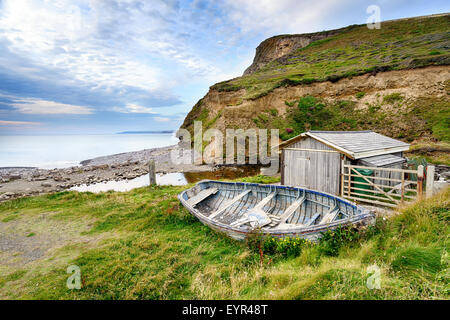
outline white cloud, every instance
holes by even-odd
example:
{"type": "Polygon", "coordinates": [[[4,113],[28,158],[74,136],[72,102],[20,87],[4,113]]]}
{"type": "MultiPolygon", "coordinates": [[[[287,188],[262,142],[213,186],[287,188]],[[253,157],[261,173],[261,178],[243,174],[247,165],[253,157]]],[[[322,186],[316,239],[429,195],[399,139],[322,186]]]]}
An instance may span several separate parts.
{"type": "Polygon", "coordinates": [[[122,113],[141,113],[152,114],[156,114],[156,112],[154,112],[152,108],[146,107],[141,106],[136,104],[128,104],[124,107],[117,107],[113,108],[114,111],[122,113]]]}
{"type": "Polygon", "coordinates": [[[172,119],[165,117],[154,117],[153,119],[158,122],[168,122],[172,119]]]}
{"type": "Polygon", "coordinates": [[[36,125],[40,125],[42,124],[38,122],[22,121],[14,121],[0,120],[0,126],[26,126],[30,125],[34,126],[36,125]]]}
{"type": "Polygon", "coordinates": [[[36,99],[28,98],[30,99],[20,99],[10,104],[22,114],[84,114],[84,115],[93,113],[93,109],[83,106],[73,105],[44,100],[36,99]]]}
{"type": "Polygon", "coordinates": [[[243,32],[267,32],[271,35],[275,35],[279,33],[302,33],[314,31],[325,22],[324,18],[337,7],[346,5],[349,1],[347,0],[323,0],[319,1],[313,0],[279,0],[275,1],[271,0],[226,0],[225,5],[229,14],[229,18],[235,23],[240,26],[243,32]]]}
{"type": "Polygon", "coordinates": [[[114,1],[108,2],[83,0],[75,2],[70,0],[48,1],[27,1],[5,0],[0,15],[0,34],[6,37],[13,44],[8,48],[14,53],[32,58],[35,63],[56,69],[70,75],[73,80],[91,84],[93,89],[100,88],[118,88],[128,86],[148,90],[161,90],[175,86],[179,83],[158,60],[165,59],[180,66],[186,73],[204,75],[215,71],[215,67],[195,54],[190,48],[189,43],[176,37],[170,28],[180,23],[177,18],[175,22],[168,18],[176,15],[176,9],[163,1],[142,2],[128,1],[114,1]]]}
{"type": "Polygon", "coordinates": [[[82,94],[62,97],[63,91],[39,95],[34,92],[23,96],[39,98],[34,101],[16,101],[15,108],[23,113],[49,114],[66,113],[90,114],[94,108],[132,114],[158,114],[164,117],[176,111],[187,112],[213,82],[226,80],[240,75],[250,65],[254,55],[255,42],[275,34],[308,32],[321,27],[329,13],[339,6],[348,4],[350,0],[237,0],[184,2],[159,0],[146,1],[124,0],[95,1],[89,0],[36,0],[32,1],[0,0],[0,40],[9,55],[0,53],[0,67],[25,79],[51,81],[67,88],[79,87],[87,91],[82,94]],[[103,104],[99,105],[90,97],[100,94],[103,104]],[[46,100],[64,101],[74,105],[65,105],[46,100]],[[161,108],[170,108],[172,112],[162,113],[161,108]],[[77,106],[90,104],[91,108],[77,106]],[[128,100],[134,103],[125,105],[128,100]]]}

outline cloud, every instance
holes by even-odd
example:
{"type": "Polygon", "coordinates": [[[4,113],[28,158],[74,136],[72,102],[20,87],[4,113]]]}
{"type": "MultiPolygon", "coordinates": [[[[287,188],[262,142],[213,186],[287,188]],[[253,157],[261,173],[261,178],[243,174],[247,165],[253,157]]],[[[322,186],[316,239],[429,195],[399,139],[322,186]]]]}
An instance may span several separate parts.
{"type": "Polygon", "coordinates": [[[11,43],[9,49],[18,55],[31,56],[36,63],[52,67],[70,75],[73,80],[89,83],[95,88],[117,88],[128,86],[149,90],[154,90],[177,85],[167,73],[164,63],[178,64],[184,71],[193,75],[204,75],[215,68],[191,50],[188,42],[180,40],[179,31],[181,20],[168,18],[172,16],[182,19],[177,12],[177,6],[168,4],[163,1],[154,0],[150,3],[143,1],[86,1],[76,2],[68,0],[52,1],[38,1],[28,2],[11,0],[4,1],[0,15],[0,30],[11,43]]]}
{"type": "MultiPolygon", "coordinates": [[[[156,126],[174,125],[174,121],[161,121],[167,118],[172,119],[175,112],[187,113],[213,83],[239,76],[252,62],[256,46],[267,37],[278,34],[311,32],[365,22],[367,4],[373,4],[368,0],[355,1],[345,0],[225,0],[221,1],[205,0],[116,0],[100,1],[84,0],[32,1],[0,0],[0,93],[9,97],[0,97],[0,112],[2,119],[32,121],[41,121],[52,125],[82,127],[88,120],[91,128],[114,128],[127,119],[127,125],[156,126]],[[64,117],[41,120],[44,114],[84,114],[90,117],[64,117]]],[[[417,6],[418,1],[383,1],[383,14],[389,12],[391,18],[410,9],[410,15],[428,10],[431,4],[417,6]]]]}
{"type": "Polygon", "coordinates": [[[171,119],[166,117],[154,117],[153,119],[158,122],[167,122],[171,121],[171,119]]]}
{"type": "Polygon", "coordinates": [[[42,124],[38,122],[22,121],[14,121],[0,120],[0,126],[24,126],[33,125],[33,126],[37,125],[41,125],[42,124]]]}
{"type": "Polygon", "coordinates": [[[351,1],[347,0],[323,0],[319,1],[313,0],[279,0],[275,1],[271,0],[226,0],[224,5],[230,19],[241,28],[242,32],[258,32],[273,35],[280,33],[301,33],[317,31],[325,23],[325,19],[338,8],[346,6],[351,1]]]}
{"type": "Polygon", "coordinates": [[[128,104],[124,107],[117,107],[113,108],[114,111],[124,113],[139,113],[154,114],[157,112],[154,112],[152,108],[146,107],[141,106],[136,104],[128,104]]]}
{"type": "Polygon", "coordinates": [[[21,113],[24,114],[74,114],[83,115],[92,114],[93,110],[87,107],[67,104],[44,100],[34,99],[22,99],[10,104],[21,113]]]}

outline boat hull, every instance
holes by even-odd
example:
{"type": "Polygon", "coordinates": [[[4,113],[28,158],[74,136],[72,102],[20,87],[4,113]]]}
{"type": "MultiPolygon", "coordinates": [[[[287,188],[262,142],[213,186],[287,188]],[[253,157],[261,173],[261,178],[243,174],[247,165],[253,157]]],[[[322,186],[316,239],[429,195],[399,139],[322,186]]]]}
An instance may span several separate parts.
{"type": "Polygon", "coordinates": [[[256,229],[260,232],[267,235],[280,238],[289,237],[298,237],[314,241],[318,240],[323,232],[343,226],[356,225],[369,225],[375,223],[375,214],[366,208],[357,205],[347,200],[325,193],[302,188],[274,185],[266,185],[251,183],[240,183],[205,180],[198,183],[193,187],[184,191],[177,196],[185,208],[203,224],[218,232],[237,240],[244,240],[248,234],[256,229]],[[253,227],[249,224],[237,226],[231,226],[229,221],[236,221],[254,208],[263,200],[273,193],[277,195],[264,206],[264,211],[272,211],[274,215],[282,217],[287,208],[303,195],[307,198],[296,210],[289,219],[288,223],[272,228],[266,226],[258,227],[253,227]],[[189,200],[208,188],[217,188],[217,193],[193,205],[189,200]],[[340,210],[336,220],[328,223],[319,223],[334,206],[340,210]],[[251,190],[226,210],[220,217],[214,217],[213,211],[217,212],[226,207],[240,193],[251,190]],[[303,222],[313,218],[319,216],[315,224],[309,225],[303,222]],[[227,221],[226,216],[232,216],[227,221]]]}

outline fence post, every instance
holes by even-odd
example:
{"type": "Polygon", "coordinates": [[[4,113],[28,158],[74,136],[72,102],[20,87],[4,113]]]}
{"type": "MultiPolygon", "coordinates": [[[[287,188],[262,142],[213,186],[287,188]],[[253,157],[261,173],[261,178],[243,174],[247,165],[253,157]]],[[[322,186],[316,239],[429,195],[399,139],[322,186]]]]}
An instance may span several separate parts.
{"type": "Polygon", "coordinates": [[[401,174],[402,178],[401,185],[401,203],[405,202],[404,201],[405,189],[405,174],[403,171],[401,174]]]}
{"type": "Polygon", "coordinates": [[[432,196],[433,192],[434,175],[435,167],[433,166],[427,166],[427,170],[426,185],[426,198],[430,198],[432,196]]]}
{"type": "Polygon", "coordinates": [[[156,184],[156,178],[155,161],[153,160],[152,159],[149,163],[149,182],[150,186],[156,184]]]}
{"type": "Polygon", "coordinates": [[[422,199],[423,195],[423,185],[424,173],[424,169],[423,165],[419,165],[417,171],[417,183],[418,181],[417,188],[417,194],[419,199],[422,199]]]}
{"type": "Polygon", "coordinates": [[[341,197],[345,196],[344,195],[344,175],[345,171],[344,164],[345,164],[343,156],[341,156],[341,197]]]}
{"type": "Polygon", "coordinates": [[[281,151],[281,155],[280,168],[281,182],[280,180],[281,185],[285,185],[285,171],[284,173],[285,167],[285,153],[283,148],[281,151]]]}

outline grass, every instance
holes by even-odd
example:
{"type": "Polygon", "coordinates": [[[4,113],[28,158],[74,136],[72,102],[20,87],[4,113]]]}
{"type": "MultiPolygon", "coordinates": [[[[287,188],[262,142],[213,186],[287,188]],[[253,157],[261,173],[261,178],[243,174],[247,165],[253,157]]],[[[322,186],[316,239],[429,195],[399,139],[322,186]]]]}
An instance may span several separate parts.
{"type": "Polygon", "coordinates": [[[412,145],[410,149],[406,154],[409,158],[418,160],[419,161],[424,161],[424,159],[427,163],[440,164],[450,166],[450,143],[446,142],[426,141],[412,145]]]}
{"type": "MultiPolygon", "coordinates": [[[[192,217],[179,203],[175,196],[186,187],[159,186],[136,189],[125,193],[109,192],[100,194],[68,192],[9,201],[0,204],[0,219],[5,219],[14,211],[18,217],[10,224],[38,217],[44,212],[52,212],[49,219],[74,229],[78,234],[74,239],[50,250],[42,257],[32,262],[13,267],[0,263],[0,297],[20,299],[449,299],[448,239],[449,231],[450,190],[403,210],[389,220],[378,219],[376,227],[358,237],[342,232],[327,236],[323,243],[318,245],[303,245],[302,250],[284,255],[285,249],[265,250],[262,257],[244,242],[234,241],[212,231],[192,217]],[[67,268],[70,264],[81,267],[82,287],[79,291],[66,289],[67,268]],[[373,265],[379,268],[381,276],[381,289],[368,289],[366,283],[369,276],[368,268],[373,265]],[[76,241],[78,237],[97,240],[89,242],[76,241]]],[[[259,176],[245,179],[250,182],[273,182],[272,178],[259,176]]],[[[38,236],[43,237],[47,231],[41,229],[38,236]]]]}
{"type": "Polygon", "coordinates": [[[271,62],[261,68],[254,73],[216,84],[211,88],[220,91],[230,91],[245,90],[244,99],[256,99],[267,94],[277,87],[304,84],[323,81],[337,81],[342,78],[381,71],[408,69],[432,65],[445,65],[450,63],[450,53],[448,45],[448,31],[450,27],[448,16],[388,22],[383,22],[381,29],[369,29],[364,25],[351,26],[340,30],[331,37],[313,42],[307,46],[271,62]]]}
{"type": "Polygon", "coordinates": [[[365,92],[357,92],[355,95],[355,96],[357,99],[361,99],[365,96],[365,92]]]}

